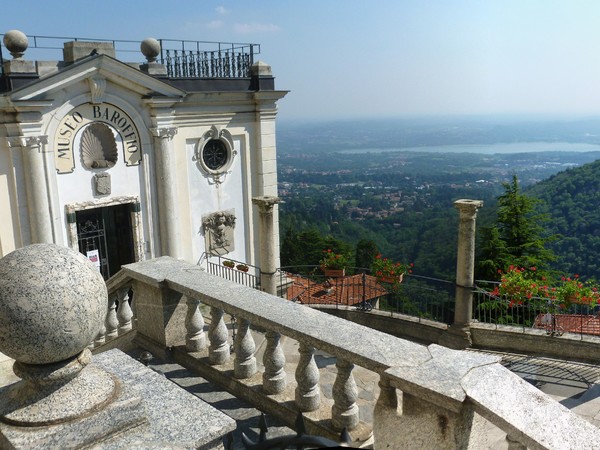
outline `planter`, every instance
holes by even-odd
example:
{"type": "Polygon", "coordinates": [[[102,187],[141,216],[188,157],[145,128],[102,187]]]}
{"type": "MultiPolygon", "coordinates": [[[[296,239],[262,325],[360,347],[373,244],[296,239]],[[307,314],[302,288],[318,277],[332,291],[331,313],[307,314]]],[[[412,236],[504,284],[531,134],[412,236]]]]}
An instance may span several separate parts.
{"type": "Polygon", "coordinates": [[[242,264],[236,266],[236,268],[240,271],[244,272],[248,272],[249,268],[248,266],[244,265],[240,265],[242,264]]]}
{"type": "Polygon", "coordinates": [[[322,268],[323,272],[325,276],[334,278],[337,277],[341,277],[345,276],[345,269],[330,269],[322,268]]]}
{"type": "Polygon", "coordinates": [[[380,282],[393,284],[398,283],[402,283],[404,274],[401,274],[397,276],[378,276],[377,279],[380,282]]]}

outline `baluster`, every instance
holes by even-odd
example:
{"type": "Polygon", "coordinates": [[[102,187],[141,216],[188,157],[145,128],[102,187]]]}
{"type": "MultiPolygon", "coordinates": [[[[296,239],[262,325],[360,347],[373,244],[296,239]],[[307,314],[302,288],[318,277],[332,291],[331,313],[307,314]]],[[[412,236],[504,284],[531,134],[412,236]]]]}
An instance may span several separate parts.
{"type": "Polygon", "coordinates": [[[93,347],[97,347],[105,343],[106,341],[105,335],[106,331],[106,327],[103,323],[102,327],[96,336],[93,343],[93,347]]]}
{"type": "Polygon", "coordinates": [[[130,306],[129,301],[129,287],[125,287],[117,290],[118,305],[117,314],[118,324],[119,322],[118,331],[118,335],[121,335],[132,329],[132,321],[133,313],[130,306]]]}
{"type": "Polygon", "coordinates": [[[223,317],[223,310],[215,307],[211,307],[211,321],[208,333],[210,342],[209,349],[209,362],[214,365],[223,364],[229,359],[230,353],[229,345],[227,344],[228,332],[223,317]]]}
{"type": "Polygon", "coordinates": [[[296,404],[301,411],[305,412],[317,410],[320,406],[319,373],[318,368],[314,359],[314,348],[301,342],[299,347],[300,357],[295,374],[297,385],[295,392],[295,398],[296,404]]]}
{"type": "Polygon", "coordinates": [[[245,76],[249,76],[250,74],[250,56],[248,55],[244,55],[245,64],[244,65],[244,70],[247,75],[245,76]]]}
{"type": "Polygon", "coordinates": [[[207,77],[208,75],[208,57],[207,52],[203,52],[202,57],[202,71],[201,76],[203,77],[207,77]]]}
{"type": "Polygon", "coordinates": [[[229,52],[226,52],[225,55],[225,76],[228,77],[232,77],[231,68],[230,57],[229,52]]]}
{"type": "Polygon", "coordinates": [[[196,352],[200,351],[206,347],[206,336],[204,332],[204,319],[199,308],[200,302],[198,299],[187,297],[187,312],[185,321],[186,331],[186,352],[196,352]]]}
{"type": "Polygon", "coordinates": [[[238,318],[236,338],[234,342],[235,355],[234,364],[234,376],[237,378],[248,378],[255,374],[257,370],[256,363],[256,359],[254,356],[255,348],[255,343],[250,330],[249,321],[242,318],[238,318]]]}
{"type": "Polygon", "coordinates": [[[341,429],[346,428],[349,430],[353,429],[359,422],[359,409],[356,403],[358,396],[358,390],[352,372],[354,364],[339,358],[336,360],[337,376],[333,386],[333,394],[334,404],[332,408],[332,423],[335,429],[341,429]]]}
{"type": "Polygon", "coordinates": [[[180,58],[177,50],[174,50],[174,55],[173,59],[174,63],[174,73],[175,77],[180,77],[181,75],[180,58]]]}
{"type": "Polygon", "coordinates": [[[284,369],[285,361],[285,356],[280,344],[281,334],[271,331],[267,331],[266,335],[267,343],[263,358],[263,363],[265,368],[263,374],[263,388],[267,394],[277,394],[283,392],[287,383],[284,369]]]}
{"type": "Polygon", "coordinates": [[[118,326],[119,324],[116,312],[116,294],[112,294],[114,295],[109,296],[108,310],[107,315],[105,320],[106,334],[106,341],[110,341],[118,336],[118,326]]]}
{"type": "Polygon", "coordinates": [[[193,77],[197,77],[197,66],[196,55],[191,50],[189,53],[189,60],[190,76],[193,77]]]}
{"type": "Polygon", "coordinates": [[[242,77],[242,74],[240,60],[240,55],[238,54],[237,53],[234,57],[236,69],[236,73],[238,77],[242,77]]]}
{"type": "Polygon", "coordinates": [[[169,77],[173,77],[174,75],[173,63],[172,58],[170,52],[170,50],[166,50],[166,60],[167,72],[169,77]]]}

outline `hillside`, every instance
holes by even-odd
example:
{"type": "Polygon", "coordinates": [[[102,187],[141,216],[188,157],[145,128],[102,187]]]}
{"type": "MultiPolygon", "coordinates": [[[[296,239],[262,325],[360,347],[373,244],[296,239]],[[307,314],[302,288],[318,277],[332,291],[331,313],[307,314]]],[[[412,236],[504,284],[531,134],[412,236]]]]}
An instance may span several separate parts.
{"type": "Polygon", "coordinates": [[[561,172],[527,189],[526,193],[541,200],[539,207],[549,215],[550,219],[545,226],[551,234],[558,234],[561,236],[551,245],[559,258],[555,264],[558,269],[572,274],[576,273],[586,277],[600,278],[600,160],[561,172]]]}

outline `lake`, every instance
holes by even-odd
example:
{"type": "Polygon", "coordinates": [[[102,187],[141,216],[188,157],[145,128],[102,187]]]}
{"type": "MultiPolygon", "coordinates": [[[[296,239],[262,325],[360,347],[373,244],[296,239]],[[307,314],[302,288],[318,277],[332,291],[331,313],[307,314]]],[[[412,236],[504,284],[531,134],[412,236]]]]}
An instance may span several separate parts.
{"type": "Polygon", "coordinates": [[[401,148],[367,148],[339,150],[338,153],[347,153],[351,154],[364,153],[405,152],[425,152],[448,153],[467,153],[490,154],[504,154],[561,151],[566,152],[585,152],[600,151],[600,145],[596,145],[581,143],[557,142],[521,142],[519,143],[474,144],[468,145],[452,145],[430,146],[411,147],[401,148]]]}

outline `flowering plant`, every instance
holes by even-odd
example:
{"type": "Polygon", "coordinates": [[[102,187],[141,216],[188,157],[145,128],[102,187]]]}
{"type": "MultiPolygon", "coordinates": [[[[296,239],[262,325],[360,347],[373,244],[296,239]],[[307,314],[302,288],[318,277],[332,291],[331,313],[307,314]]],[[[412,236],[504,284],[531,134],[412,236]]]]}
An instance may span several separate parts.
{"type": "Polygon", "coordinates": [[[572,303],[594,305],[598,303],[600,299],[600,294],[596,285],[589,281],[583,282],[579,279],[579,275],[576,274],[572,277],[562,277],[560,283],[555,290],[556,299],[563,302],[566,306],[572,303]]]}
{"type": "Polygon", "coordinates": [[[407,264],[392,261],[387,258],[383,258],[381,254],[378,254],[375,258],[372,267],[372,275],[379,277],[399,277],[405,273],[412,273],[412,268],[414,265],[413,263],[407,264]]]}
{"type": "Polygon", "coordinates": [[[573,304],[581,304],[594,305],[600,302],[600,293],[596,284],[589,282],[582,282],[577,274],[572,277],[563,276],[558,283],[548,283],[547,277],[538,274],[535,267],[527,269],[510,265],[507,271],[498,270],[501,275],[500,284],[492,291],[491,295],[504,296],[510,300],[509,306],[516,304],[521,305],[526,301],[534,299],[549,299],[560,303],[561,307],[567,308],[573,304]]]}
{"type": "Polygon", "coordinates": [[[501,270],[497,271],[501,274],[500,284],[493,290],[492,295],[508,297],[513,302],[520,304],[535,297],[546,297],[547,286],[540,283],[537,279],[536,268],[534,267],[527,269],[511,265],[508,270],[504,272],[501,270]]]}
{"type": "Polygon", "coordinates": [[[335,269],[339,270],[343,269],[348,265],[348,261],[345,255],[333,252],[331,249],[323,250],[324,255],[319,264],[322,269],[335,269]]]}

